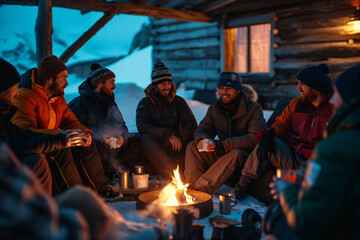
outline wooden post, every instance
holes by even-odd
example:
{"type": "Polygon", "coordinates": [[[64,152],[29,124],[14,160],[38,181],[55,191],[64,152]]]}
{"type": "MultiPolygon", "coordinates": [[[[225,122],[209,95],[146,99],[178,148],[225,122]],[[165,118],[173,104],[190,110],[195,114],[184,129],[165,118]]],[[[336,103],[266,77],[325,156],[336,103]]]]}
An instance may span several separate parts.
{"type": "Polygon", "coordinates": [[[118,9],[115,7],[106,12],[102,18],[100,19],[77,40],[69,47],[65,50],[65,52],[61,55],[60,60],[61,60],[65,63],[69,60],[71,56],[73,56],[78,49],[79,49],[93,36],[109,21],[117,14],[118,9]]]}
{"type": "Polygon", "coordinates": [[[51,37],[52,33],[52,0],[39,0],[38,3],[38,16],[36,22],[35,28],[36,42],[36,49],[37,63],[38,63],[44,58],[52,54],[52,41],[51,37]]]}

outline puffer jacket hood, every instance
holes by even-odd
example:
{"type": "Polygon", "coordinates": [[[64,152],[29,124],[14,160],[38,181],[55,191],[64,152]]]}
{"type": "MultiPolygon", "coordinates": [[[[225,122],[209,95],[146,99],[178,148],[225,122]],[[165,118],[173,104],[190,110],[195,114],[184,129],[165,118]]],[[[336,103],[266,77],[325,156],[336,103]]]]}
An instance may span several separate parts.
{"type": "MultiPolygon", "coordinates": [[[[243,89],[241,91],[243,95],[247,97],[250,102],[257,102],[258,98],[258,94],[257,93],[253,88],[251,85],[247,84],[243,84],[243,89]]],[[[220,99],[220,91],[221,90],[217,89],[216,94],[217,99],[220,99]]]]}
{"type": "MultiPolygon", "coordinates": [[[[156,93],[156,84],[155,86],[151,84],[144,90],[145,95],[151,100],[151,102],[155,103],[159,98],[159,97],[156,93]]],[[[174,99],[176,95],[176,87],[174,83],[172,81],[171,83],[171,87],[168,99],[170,103],[171,102],[174,100],[174,99]]]]}
{"type": "Polygon", "coordinates": [[[37,69],[35,68],[33,68],[28,70],[20,76],[21,80],[20,80],[18,88],[26,87],[27,88],[31,88],[33,82],[33,78],[34,80],[36,75],[37,69]]]}

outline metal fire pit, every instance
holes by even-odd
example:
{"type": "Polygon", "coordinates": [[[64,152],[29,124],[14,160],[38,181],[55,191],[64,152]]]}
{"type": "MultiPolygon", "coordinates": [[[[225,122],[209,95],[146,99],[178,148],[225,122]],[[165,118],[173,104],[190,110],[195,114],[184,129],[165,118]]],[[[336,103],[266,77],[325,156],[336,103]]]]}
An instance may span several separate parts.
{"type": "MultiPolygon", "coordinates": [[[[199,209],[199,214],[196,218],[200,219],[208,216],[212,213],[213,209],[213,203],[211,195],[204,192],[191,190],[188,190],[188,193],[192,195],[200,200],[200,202],[195,203],[187,205],[188,206],[199,209]]],[[[136,203],[136,210],[144,210],[148,204],[152,203],[158,196],[162,190],[163,189],[158,189],[160,190],[155,190],[143,193],[138,196],[138,199],[136,203]]],[[[163,206],[161,207],[168,208],[177,208],[174,206],[163,206]]],[[[152,216],[155,217],[157,216],[152,216]]]]}

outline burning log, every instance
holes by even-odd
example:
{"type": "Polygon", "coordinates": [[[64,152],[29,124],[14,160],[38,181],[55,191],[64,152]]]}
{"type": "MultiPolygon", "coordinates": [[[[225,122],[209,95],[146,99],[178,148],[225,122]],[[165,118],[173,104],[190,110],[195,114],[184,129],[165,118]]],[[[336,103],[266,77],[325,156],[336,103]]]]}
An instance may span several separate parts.
{"type": "Polygon", "coordinates": [[[179,204],[179,205],[183,205],[187,203],[185,194],[183,189],[177,189],[175,195],[177,200],[179,204]]]}

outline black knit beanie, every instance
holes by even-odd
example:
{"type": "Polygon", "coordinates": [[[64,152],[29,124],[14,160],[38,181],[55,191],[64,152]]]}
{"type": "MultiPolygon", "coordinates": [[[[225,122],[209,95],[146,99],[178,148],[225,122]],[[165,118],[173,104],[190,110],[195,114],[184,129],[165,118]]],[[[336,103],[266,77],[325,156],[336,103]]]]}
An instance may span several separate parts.
{"type": "Polygon", "coordinates": [[[224,71],[226,72],[222,72],[219,77],[218,87],[223,86],[231,87],[236,89],[238,90],[242,90],[242,84],[240,75],[238,73],[229,71],[224,71]]]}
{"type": "Polygon", "coordinates": [[[351,99],[357,96],[360,96],[360,64],[359,64],[345,70],[340,76],[339,76],[335,82],[336,89],[337,89],[340,95],[344,101],[346,103],[350,102],[351,99]]]}
{"type": "Polygon", "coordinates": [[[91,71],[88,78],[87,79],[88,84],[92,87],[95,88],[98,83],[105,82],[107,79],[111,78],[115,78],[115,74],[110,70],[101,66],[101,65],[97,63],[93,63],[91,66],[91,71]]]}
{"type": "Polygon", "coordinates": [[[160,83],[165,81],[169,81],[172,82],[172,78],[170,70],[161,62],[157,62],[156,64],[155,62],[154,68],[151,75],[152,79],[152,85],[156,85],[160,83]]]}
{"type": "Polygon", "coordinates": [[[41,82],[45,81],[45,80],[55,76],[59,73],[67,69],[66,65],[54,55],[52,55],[45,58],[40,62],[38,66],[37,73],[38,77],[41,82]]]}
{"type": "Polygon", "coordinates": [[[299,71],[296,78],[308,86],[318,91],[323,92],[325,93],[329,91],[332,84],[331,78],[327,75],[330,73],[330,68],[325,64],[319,64],[321,65],[307,67],[299,71]]]}
{"type": "Polygon", "coordinates": [[[5,91],[19,82],[20,82],[20,77],[18,73],[18,72],[13,65],[1,58],[0,59],[0,74],[1,78],[0,85],[0,92],[1,92],[5,91]]]}

